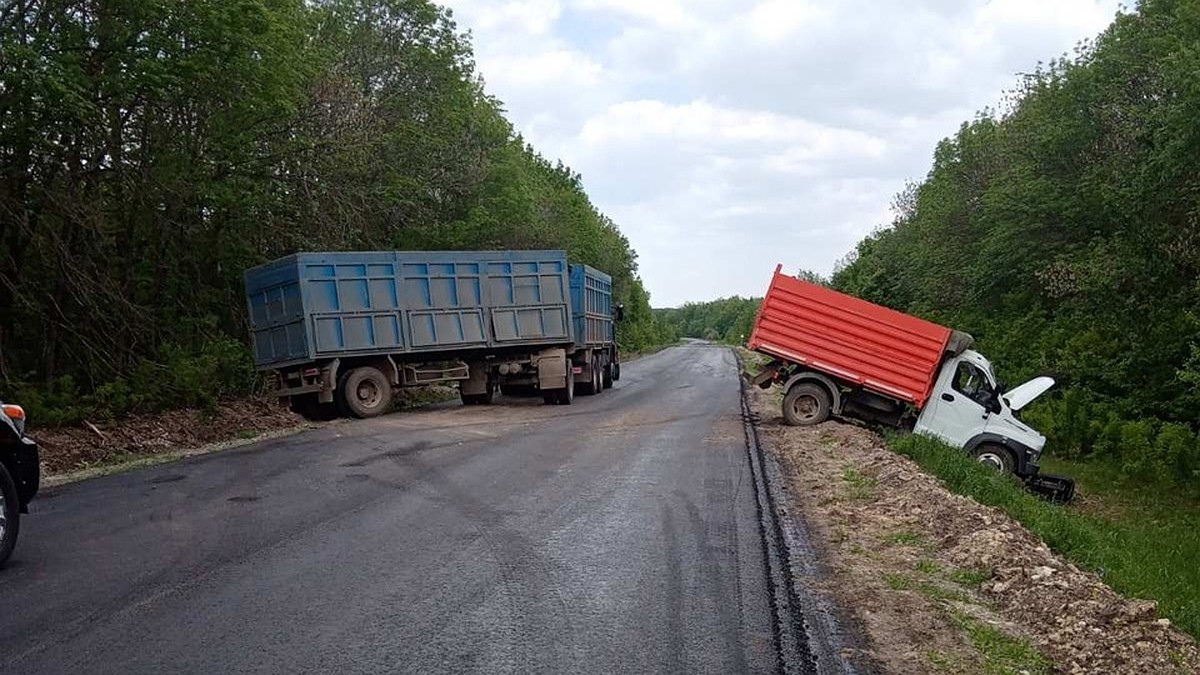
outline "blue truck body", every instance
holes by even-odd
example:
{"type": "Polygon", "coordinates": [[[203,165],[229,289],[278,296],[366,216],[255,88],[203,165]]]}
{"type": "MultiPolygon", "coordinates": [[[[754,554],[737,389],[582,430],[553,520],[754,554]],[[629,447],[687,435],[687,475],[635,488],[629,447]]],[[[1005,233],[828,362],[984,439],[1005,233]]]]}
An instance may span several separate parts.
{"type": "Polygon", "coordinates": [[[611,345],[614,341],[614,331],[612,297],[612,281],[609,275],[582,264],[570,265],[570,292],[572,311],[572,319],[575,342],[579,347],[611,345]]]}
{"type": "Polygon", "coordinates": [[[256,367],[272,368],[324,358],[384,353],[394,354],[492,350],[509,346],[573,343],[566,254],[561,251],[509,251],[501,252],[397,252],[299,253],[247,271],[245,279],[256,367]]]}
{"type": "MultiPolygon", "coordinates": [[[[244,280],[255,366],[278,373],[281,397],[316,393],[328,403],[348,367],[366,362],[387,375],[393,386],[469,380],[464,390],[490,392],[498,382],[523,380],[542,390],[548,386],[547,350],[558,349],[571,361],[564,367],[578,379],[617,362],[613,321],[612,284],[609,275],[584,265],[569,265],[565,251],[337,252],[298,253],[246,271],[244,280]],[[460,365],[434,369],[413,364],[459,361],[460,365]]],[[[591,389],[594,379],[581,383],[591,389]]]]}

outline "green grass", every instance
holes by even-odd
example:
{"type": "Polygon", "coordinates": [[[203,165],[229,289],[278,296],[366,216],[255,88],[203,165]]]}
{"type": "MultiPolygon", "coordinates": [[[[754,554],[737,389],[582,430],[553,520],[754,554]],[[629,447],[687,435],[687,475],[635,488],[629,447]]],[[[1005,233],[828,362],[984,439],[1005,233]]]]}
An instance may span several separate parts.
{"type": "Polygon", "coordinates": [[[1051,673],[1050,663],[1028,641],[1012,636],[961,611],[952,610],[949,615],[954,624],[965,633],[982,658],[985,673],[1000,675],[1023,673],[1051,673]]]}
{"type": "Polygon", "coordinates": [[[925,547],[929,546],[929,541],[918,533],[907,530],[903,530],[889,534],[884,540],[885,544],[896,546],[902,546],[925,547]]]}
{"type": "Polygon", "coordinates": [[[1200,504],[1164,490],[1137,492],[1105,475],[1102,470],[1054,462],[1050,470],[1071,475],[1079,481],[1084,493],[1096,496],[1068,507],[1056,506],[1027,493],[1019,484],[967,458],[962,452],[933,440],[915,435],[892,435],[886,440],[894,450],[913,459],[926,470],[940,478],[949,489],[1000,509],[1042,538],[1051,548],[1083,568],[1099,572],[1105,581],[1123,595],[1158,600],[1161,613],[1193,636],[1200,637],[1200,547],[1200,538],[1194,525],[1200,521],[1200,504]]]}
{"type": "Polygon", "coordinates": [[[874,498],[874,492],[877,482],[873,479],[863,475],[855,468],[851,466],[846,466],[843,471],[842,479],[846,482],[851,499],[858,500],[865,500],[874,498]]]}
{"type": "Polygon", "coordinates": [[[991,578],[991,573],[978,570],[960,569],[948,572],[948,578],[952,581],[966,588],[978,589],[983,582],[991,578]]]}
{"type": "Polygon", "coordinates": [[[885,583],[893,590],[912,590],[915,585],[914,579],[906,575],[898,573],[887,573],[883,575],[885,583]]]}

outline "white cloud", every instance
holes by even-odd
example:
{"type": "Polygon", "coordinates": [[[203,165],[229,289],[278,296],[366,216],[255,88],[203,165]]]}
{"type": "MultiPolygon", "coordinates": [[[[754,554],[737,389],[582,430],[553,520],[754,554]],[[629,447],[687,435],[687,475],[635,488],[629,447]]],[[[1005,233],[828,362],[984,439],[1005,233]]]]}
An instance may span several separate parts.
{"type": "Polygon", "coordinates": [[[589,87],[598,84],[603,73],[603,68],[600,64],[583,54],[560,48],[550,48],[545,51],[528,54],[510,54],[496,56],[489,61],[493,68],[488,81],[499,88],[532,88],[546,86],[558,86],[589,87]]]}
{"type": "Polygon", "coordinates": [[[511,0],[450,0],[460,24],[473,30],[479,67],[493,93],[503,100],[515,124],[542,152],[579,170],[594,202],[616,220],[640,254],[641,272],[657,306],[734,294],[761,294],[776,262],[825,272],[865,234],[886,220],[891,197],[909,180],[926,175],[935,144],[983,107],[996,105],[1019,73],[1070,50],[1078,40],[1094,36],[1110,22],[1119,0],[917,0],[907,3],[881,3],[876,0],[511,0]]]}
{"type": "Polygon", "coordinates": [[[862,132],[816,124],[803,119],[766,112],[719,107],[702,100],[679,105],[673,105],[654,100],[620,102],[584,122],[579,136],[586,145],[607,147],[612,143],[644,142],[650,138],[666,139],[717,146],[731,143],[760,145],[776,144],[784,150],[774,157],[787,157],[795,161],[842,155],[879,157],[886,147],[882,140],[862,132]]]}
{"type": "Polygon", "coordinates": [[[695,26],[696,18],[685,6],[683,0],[577,0],[576,5],[579,9],[618,16],[636,21],[647,22],[657,27],[677,30],[695,26]]]}
{"type": "Polygon", "coordinates": [[[832,17],[832,13],[825,5],[799,0],[765,0],[754,7],[750,12],[748,18],[748,27],[751,35],[771,43],[777,43],[788,38],[795,38],[798,32],[816,30],[825,26],[832,17]]]}

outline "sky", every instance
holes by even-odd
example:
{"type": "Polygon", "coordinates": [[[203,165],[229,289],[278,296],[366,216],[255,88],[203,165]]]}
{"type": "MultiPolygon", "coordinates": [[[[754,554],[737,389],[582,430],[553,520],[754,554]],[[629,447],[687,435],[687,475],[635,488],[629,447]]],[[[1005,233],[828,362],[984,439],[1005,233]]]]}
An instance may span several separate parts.
{"type": "Polygon", "coordinates": [[[997,106],[1023,73],[1072,49],[1080,39],[1094,37],[1112,21],[1120,3],[1109,0],[446,0],[460,28],[471,32],[478,70],[520,133],[549,159],[560,159],[580,174],[592,202],[616,222],[638,253],[640,274],[657,308],[733,295],[761,296],[777,263],[792,273],[802,268],[826,274],[869,232],[891,221],[890,202],[908,181],[926,176],[936,144],[984,108],[997,106]]]}

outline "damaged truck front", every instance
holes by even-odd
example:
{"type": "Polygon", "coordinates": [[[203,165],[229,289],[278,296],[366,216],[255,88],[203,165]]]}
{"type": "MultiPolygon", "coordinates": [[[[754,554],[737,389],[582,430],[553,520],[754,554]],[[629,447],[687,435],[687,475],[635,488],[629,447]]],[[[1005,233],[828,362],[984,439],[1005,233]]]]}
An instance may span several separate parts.
{"type": "Polygon", "coordinates": [[[1034,491],[1064,502],[1074,495],[1073,481],[1040,473],[1038,462],[1047,439],[1017,418],[1017,412],[1055,384],[1050,377],[1039,377],[1005,392],[986,357],[971,349],[974,340],[967,334],[782,274],[778,266],[761,306],[747,347],[772,359],[751,381],[765,389],[777,383],[783,388],[783,417],[791,425],[816,425],[834,414],[911,430],[937,438],[962,449],[984,464],[1021,478],[1034,491]]]}

